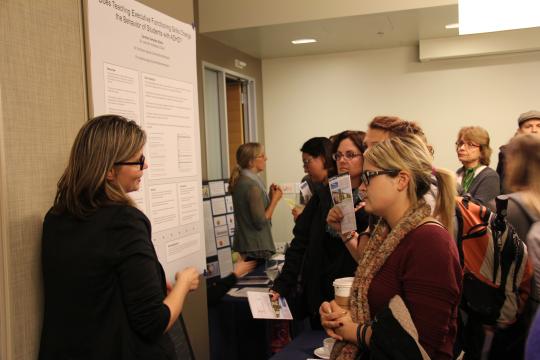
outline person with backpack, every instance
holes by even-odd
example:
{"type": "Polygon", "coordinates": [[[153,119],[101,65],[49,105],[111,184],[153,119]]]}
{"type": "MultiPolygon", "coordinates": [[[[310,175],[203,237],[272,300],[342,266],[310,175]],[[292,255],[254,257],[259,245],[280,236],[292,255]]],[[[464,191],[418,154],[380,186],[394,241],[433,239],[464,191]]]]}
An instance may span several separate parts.
{"type": "Polygon", "coordinates": [[[528,251],[534,270],[534,281],[535,285],[530,295],[536,308],[540,299],[540,137],[532,134],[525,134],[517,136],[511,140],[507,147],[506,178],[506,185],[513,193],[509,194],[508,211],[508,220],[514,227],[519,236],[527,245],[528,251]]]}
{"type": "Polygon", "coordinates": [[[350,311],[346,311],[334,301],[322,303],[319,310],[323,326],[328,334],[337,340],[330,358],[344,360],[361,358],[384,359],[412,358],[452,359],[454,341],[457,329],[457,314],[461,291],[462,275],[457,247],[446,227],[452,228],[455,187],[455,180],[452,172],[433,168],[431,154],[419,136],[409,135],[391,138],[373,145],[366,151],[360,190],[366,194],[364,199],[366,211],[381,218],[370,236],[357,268],[351,292],[350,311]],[[430,189],[432,173],[436,176],[438,183],[437,201],[451,206],[442,206],[447,212],[444,217],[450,222],[442,224],[430,217],[431,209],[423,197],[430,189]]]}
{"type": "Polygon", "coordinates": [[[506,172],[505,185],[513,192],[509,195],[508,214],[508,218],[522,240],[527,242],[527,235],[531,226],[540,215],[540,136],[529,134],[525,134],[514,137],[507,146],[507,161],[505,165],[506,172]]]}
{"type": "Polygon", "coordinates": [[[463,166],[456,171],[459,185],[461,185],[461,193],[465,194],[469,194],[476,200],[494,209],[494,198],[500,194],[500,187],[499,176],[494,170],[489,167],[491,153],[489,133],[484,129],[477,126],[469,126],[460,129],[455,145],[458,158],[463,166]]]}
{"type": "MultiPolygon", "coordinates": [[[[518,128],[514,136],[521,134],[529,134],[540,135],[540,111],[532,110],[521,114],[518,118],[518,128]]],[[[501,186],[501,193],[508,193],[509,189],[506,188],[505,173],[505,169],[506,149],[507,145],[504,145],[499,148],[498,162],[496,170],[499,175],[501,186]]]]}

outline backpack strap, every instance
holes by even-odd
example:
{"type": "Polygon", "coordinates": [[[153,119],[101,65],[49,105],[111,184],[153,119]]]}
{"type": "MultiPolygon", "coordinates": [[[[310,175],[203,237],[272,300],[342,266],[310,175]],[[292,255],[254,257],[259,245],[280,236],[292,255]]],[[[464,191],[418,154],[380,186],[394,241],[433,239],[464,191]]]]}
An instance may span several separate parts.
{"type": "Polygon", "coordinates": [[[446,229],[447,228],[443,226],[441,222],[434,218],[434,217],[429,216],[425,218],[418,224],[417,228],[425,224],[434,224],[439,226],[443,228],[444,229],[446,229]]]}
{"type": "Polygon", "coordinates": [[[508,199],[510,199],[519,207],[522,212],[526,214],[532,224],[534,222],[540,221],[540,218],[539,218],[532,213],[523,202],[522,197],[521,199],[521,194],[517,193],[510,193],[512,194],[507,194],[508,199]]]}
{"type": "Polygon", "coordinates": [[[464,224],[463,217],[460,210],[459,205],[455,205],[455,214],[457,222],[457,236],[456,238],[457,242],[457,246],[459,255],[459,259],[461,267],[462,269],[464,266],[464,262],[463,241],[463,228],[464,224]]]}

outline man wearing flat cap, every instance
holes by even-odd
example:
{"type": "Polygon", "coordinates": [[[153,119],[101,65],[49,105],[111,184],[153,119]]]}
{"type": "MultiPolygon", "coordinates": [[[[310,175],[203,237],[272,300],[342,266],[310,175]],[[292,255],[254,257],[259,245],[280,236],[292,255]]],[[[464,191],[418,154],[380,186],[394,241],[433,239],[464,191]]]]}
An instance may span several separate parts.
{"type": "MultiPolygon", "coordinates": [[[[518,129],[516,134],[524,134],[531,133],[540,136],[540,111],[532,110],[521,114],[518,118],[518,129]]],[[[499,175],[501,187],[501,194],[508,193],[503,188],[505,151],[506,144],[500,147],[499,157],[499,161],[496,170],[499,175]]]]}

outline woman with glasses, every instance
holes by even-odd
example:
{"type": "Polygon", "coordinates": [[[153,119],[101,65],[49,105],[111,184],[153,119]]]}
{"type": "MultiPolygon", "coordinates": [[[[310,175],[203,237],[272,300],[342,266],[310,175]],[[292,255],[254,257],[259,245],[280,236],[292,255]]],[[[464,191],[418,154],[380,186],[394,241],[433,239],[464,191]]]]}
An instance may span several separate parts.
{"type": "MultiPolygon", "coordinates": [[[[333,298],[333,288],[332,283],[335,278],[350,276],[356,267],[356,263],[344,245],[339,235],[327,225],[326,218],[329,210],[332,206],[332,201],[327,179],[335,174],[333,157],[341,159],[347,154],[342,162],[342,172],[345,167],[344,163],[347,162],[347,170],[359,176],[362,166],[361,149],[363,141],[364,133],[359,131],[345,131],[334,136],[335,142],[332,147],[327,141],[321,142],[314,153],[319,154],[314,160],[310,160],[307,167],[308,174],[322,182],[325,186],[316,187],[313,195],[298,219],[293,230],[294,237],[286,254],[286,260],[282,273],[273,286],[274,300],[281,296],[288,297],[292,303],[296,318],[309,317],[312,327],[321,328],[318,310],[320,303],[333,298]],[[324,166],[323,178],[319,177],[320,164],[324,166]],[[317,169],[311,167],[317,164],[317,169]],[[341,143],[345,144],[339,149],[341,143]]],[[[367,227],[367,216],[364,211],[357,213],[357,221],[367,227]]],[[[303,160],[307,159],[303,153],[303,160]]]]}
{"type": "Polygon", "coordinates": [[[59,181],[54,204],[44,219],[42,242],[42,265],[44,288],[44,316],[39,359],[66,359],[71,358],[106,359],[170,359],[176,356],[173,343],[167,333],[179,316],[188,292],[198,287],[199,275],[194,267],[176,273],[174,286],[168,285],[151,240],[151,226],[147,217],[137,209],[128,193],[139,189],[143,172],[147,167],[143,153],[146,135],[136,123],[114,114],[93,118],[81,128],[73,145],[68,165],[59,181]]]}
{"type": "Polygon", "coordinates": [[[391,138],[373,145],[364,155],[361,189],[365,194],[365,208],[368,213],[377,215],[380,219],[370,236],[357,268],[350,296],[350,311],[346,311],[337,305],[335,301],[322,303],[320,313],[322,324],[328,334],[339,341],[335,344],[330,358],[351,360],[359,358],[400,359],[406,354],[407,359],[453,359],[453,345],[457,329],[457,313],[460,297],[462,274],[456,244],[446,229],[451,227],[455,188],[455,180],[451,172],[433,168],[431,155],[425,144],[418,136],[411,135],[391,138]],[[429,191],[432,173],[436,176],[439,189],[436,200],[443,205],[449,223],[442,224],[430,217],[431,209],[423,197],[429,191]]]}
{"type": "Polygon", "coordinates": [[[232,195],[235,212],[236,227],[235,240],[233,244],[233,250],[239,252],[244,259],[257,259],[261,261],[270,257],[276,252],[271,232],[271,218],[276,207],[283,194],[279,186],[272,184],[268,194],[259,173],[265,170],[267,158],[262,145],[258,143],[247,143],[241,145],[237,150],[236,155],[237,165],[232,172],[229,185],[229,190],[232,195]]]}
{"type": "Polygon", "coordinates": [[[458,183],[461,185],[461,193],[466,194],[470,194],[472,198],[494,209],[494,198],[500,194],[500,185],[498,173],[489,167],[492,150],[489,145],[490,141],[489,134],[484,128],[474,126],[464,127],[459,131],[456,143],[456,151],[459,161],[464,165],[456,171],[458,183]]]}
{"type": "MultiPolygon", "coordinates": [[[[314,137],[305,142],[301,148],[303,168],[306,175],[302,178],[301,182],[305,182],[312,195],[315,192],[316,188],[322,186],[326,186],[328,174],[329,170],[332,174],[333,172],[334,163],[331,157],[332,142],[327,138],[325,137],[314,137]]],[[[300,197],[300,207],[296,206],[291,210],[295,223],[298,217],[302,212],[310,197],[306,197],[302,194],[300,197]]]]}

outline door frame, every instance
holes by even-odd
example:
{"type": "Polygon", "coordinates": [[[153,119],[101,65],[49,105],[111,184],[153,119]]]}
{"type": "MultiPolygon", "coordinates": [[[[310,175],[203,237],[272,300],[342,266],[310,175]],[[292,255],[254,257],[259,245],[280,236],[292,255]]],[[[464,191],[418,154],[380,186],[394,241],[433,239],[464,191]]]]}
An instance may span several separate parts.
{"type": "MultiPolygon", "coordinates": [[[[228,122],[226,104],[227,104],[226,83],[227,78],[238,80],[242,83],[245,96],[244,103],[244,138],[246,142],[258,142],[258,137],[256,99],[256,83],[255,79],[251,77],[220,66],[215,65],[202,60],[203,94],[203,99],[206,92],[205,85],[206,69],[217,72],[218,76],[218,90],[219,112],[220,135],[221,145],[221,154],[222,174],[224,179],[230,177],[228,138],[228,122]]],[[[208,138],[208,128],[205,120],[205,138],[208,138]]],[[[205,152],[208,153],[208,148],[205,140],[205,152]]]]}

